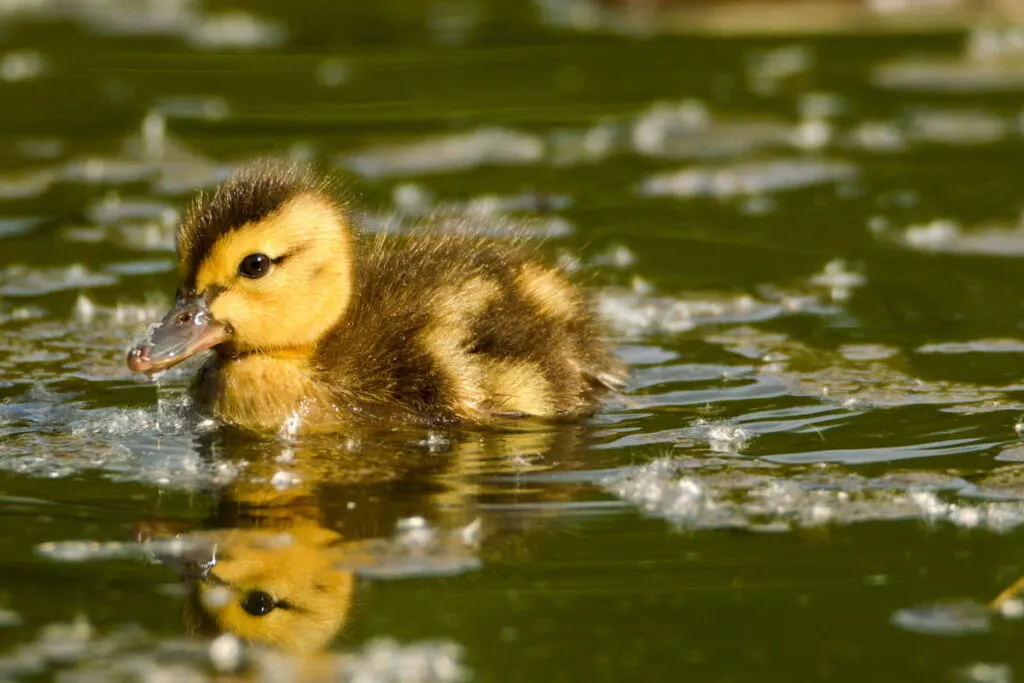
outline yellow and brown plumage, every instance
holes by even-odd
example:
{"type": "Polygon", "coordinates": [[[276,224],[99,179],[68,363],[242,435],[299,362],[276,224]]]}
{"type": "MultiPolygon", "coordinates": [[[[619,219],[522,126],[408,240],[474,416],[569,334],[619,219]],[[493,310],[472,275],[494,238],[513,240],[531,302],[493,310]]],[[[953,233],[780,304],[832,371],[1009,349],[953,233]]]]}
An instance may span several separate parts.
{"type": "Polygon", "coordinates": [[[624,368],[602,343],[600,326],[583,295],[558,272],[534,259],[522,245],[477,236],[420,230],[401,235],[361,236],[351,224],[347,213],[320,178],[291,167],[260,163],[243,169],[207,197],[199,197],[180,226],[177,240],[180,274],[176,305],[150,335],[128,355],[132,370],[155,373],[210,347],[216,352],[199,373],[194,390],[199,407],[227,422],[252,429],[275,429],[294,416],[309,428],[380,422],[438,425],[462,422],[486,424],[513,417],[570,418],[591,413],[603,394],[623,381],[624,368]]]}

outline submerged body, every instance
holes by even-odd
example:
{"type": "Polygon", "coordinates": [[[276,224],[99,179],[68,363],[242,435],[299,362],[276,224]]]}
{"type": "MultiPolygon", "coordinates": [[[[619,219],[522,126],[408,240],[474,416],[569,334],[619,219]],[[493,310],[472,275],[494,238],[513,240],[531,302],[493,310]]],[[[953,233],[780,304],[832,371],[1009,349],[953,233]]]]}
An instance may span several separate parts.
{"type": "Polygon", "coordinates": [[[625,369],[601,342],[599,325],[583,296],[561,274],[531,258],[520,245],[480,237],[422,232],[408,235],[364,237],[353,231],[343,210],[317,180],[292,170],[260,165],[243,170],[208,198],[198,200],[177,235],[181,278],[177,305],[149,337],[129,354],[129,367],[145,373],[163,369],[209,347],[216,352],[200,372],[193,390],[200,409],[226,422],[257,430],[277,429],[289,419],[298,419],[306,428],[394,422],[429,425],[463,422],[486,424],[517,417],[572,418],[591,413],[604,393],[621,383],[625,369]]]}

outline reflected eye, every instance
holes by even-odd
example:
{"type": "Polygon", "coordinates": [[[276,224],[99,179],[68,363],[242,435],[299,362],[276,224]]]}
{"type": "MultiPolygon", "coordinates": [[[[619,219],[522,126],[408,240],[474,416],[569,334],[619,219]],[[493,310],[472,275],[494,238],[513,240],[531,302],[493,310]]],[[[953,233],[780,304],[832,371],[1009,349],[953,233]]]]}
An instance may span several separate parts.
{"type": "Polygon", "coordinates": [[[273,598],[267,593],[260,591],[252,591],[246,595],[241,605],[244,611],[253,616],[264,616],[276,608],[277,604],[273,598]]]}
{"type": "Polygon", "coordinates": [[[256,279],[264,276],[268,271],[272,260],[267,255],[257,253],[246,256],[241,262],[238,269],[238,274],[252,279],[256,279]]]}

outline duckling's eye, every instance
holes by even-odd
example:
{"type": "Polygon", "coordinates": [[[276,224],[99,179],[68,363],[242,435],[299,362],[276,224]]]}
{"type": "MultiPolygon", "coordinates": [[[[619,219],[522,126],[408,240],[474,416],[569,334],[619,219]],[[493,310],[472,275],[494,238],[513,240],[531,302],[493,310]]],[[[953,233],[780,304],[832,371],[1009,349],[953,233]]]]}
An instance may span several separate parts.
{"type": "Polygon", "coordinates": [[[253,616],[264,616],[276,608],[277,604],[273,598],[267,593],[260,591],[252,591],[247,594],[241,605],[244,611],[253,616]]]}
{"type": "Polygon", "coordinates": [[[240,275],[253,279],[261,278],[269,271],[271,260],[267,255],[258,253],[246,256],[241,262],[238,269],[240,275]]]}

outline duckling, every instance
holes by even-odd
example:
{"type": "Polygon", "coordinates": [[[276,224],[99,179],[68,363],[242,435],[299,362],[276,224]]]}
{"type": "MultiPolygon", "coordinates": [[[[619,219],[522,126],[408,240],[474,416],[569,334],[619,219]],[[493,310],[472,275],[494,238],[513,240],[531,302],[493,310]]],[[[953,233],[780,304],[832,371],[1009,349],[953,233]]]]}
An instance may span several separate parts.
{"type": "Polygon", "coordinates": [[[515,418],[574,419],[593,413],[603,396],[622,385],[626,369],[601,340],[601,328],[585,297],[561,273],[537,260],[520,239],[507,242],[470,234],[437,233],[420,227],[402,235],[363,235],[353,225],[346,205],[330,191],[329,180],[307,169],[261,161],[241,169],[209,195],[197,197],[176,232],[179,278],[175,306],[127,356],[131,371],[154,374],[208,349],[215,351],[198,373],[191,391],[199,410],[225,423],[256,431],[278,430],[287,420],[299,420],[305,429],[330,429],[361,424],[399,423],[431,427],[458,424],[492,425],[515,418]]]}

